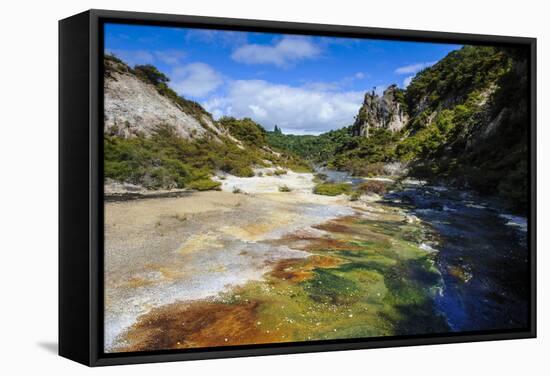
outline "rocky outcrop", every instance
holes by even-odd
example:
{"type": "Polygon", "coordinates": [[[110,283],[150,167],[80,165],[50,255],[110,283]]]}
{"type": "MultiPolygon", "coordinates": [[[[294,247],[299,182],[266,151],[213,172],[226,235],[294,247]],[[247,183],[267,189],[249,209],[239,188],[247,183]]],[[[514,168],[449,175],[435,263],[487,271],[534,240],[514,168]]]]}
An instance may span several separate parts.
{"type": "MultiPolygon", "coordinates": [[[[126,138],[139,134],[146,136],[150,136],[158,125],[168,125],[173,127],[178,135],[185,139],[201,138],[210,135],[216,138],[223,135],[231,138],[227,131],[222,127],[205,111],[197,104],[193,103],[185,109],[181,103],[188,103],[184,98],[179,102],[168,95],[163,95],[158,87],[137,76],[135,71],[122,62],[111,57],[105,59],[104,92],[104,133],[126,138]]],[[[236,139],[232,141],[239,143],[236,139]]]]}
{"type": "Polygon", "coordinates": [[[369,137],[369,131],[373,128],[380,128],[387,129],[391,131],[398,131],[402,129],[408,121],[408,117],[403,102],[403,92],[395,85],[391,85],[384,91],[382,96],[377,95],[374,91],[366,93],[363,104],[359,111],[352,129],[353,135],[369,137]]]}
{"type": "Polygon", "coordinates": [[[160,124],[165,124],[173,126],[178,134],[185,139],[203,136],[207,131],[200,121],[190,114],[186,113],[168,98],[161,95],[154,86],[144,82],[131,74],[114,72],[105,80],[104,99],[105,132],[122,137],[129,137],[138,133],[142,133],[147,136],[151,134],[155,127],[160,124]]]}

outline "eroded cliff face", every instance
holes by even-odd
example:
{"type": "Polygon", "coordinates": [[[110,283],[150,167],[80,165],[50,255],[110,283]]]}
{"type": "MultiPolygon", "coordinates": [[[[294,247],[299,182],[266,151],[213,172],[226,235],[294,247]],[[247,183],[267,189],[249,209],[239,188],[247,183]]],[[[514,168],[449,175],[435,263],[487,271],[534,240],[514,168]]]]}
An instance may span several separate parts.
{"type": "Polygon", "coordinates": [[[207,112],[198,107],[191,110],[183,107],[170,97],[160,93],[157,87],[141,79],[125,64],[110,60],[105,60],[106,72],[104,86],[104,133],[127,138],[140,134],[146,136],[150,136],[158,125],[168,125],[174,128],[177,134],[185,139],[201,138],[210,135],[215,138],[222,135],[229,136],[227,131],[216,122],[212,118],[207,112]]]}
{"type": "Polygon", "coordinates": [[[374,91],[366,93],[363,104],[359,111],[354,124],[352,130],[354,136],[369,136],[369,131],[373,128],[381,128],[393,131],[399,131],[406,125],[408,118],[402,98],[403,98],[402,90],[395,85],[391,85],[384,91],[382,96],[377,95],[374,91]]]}

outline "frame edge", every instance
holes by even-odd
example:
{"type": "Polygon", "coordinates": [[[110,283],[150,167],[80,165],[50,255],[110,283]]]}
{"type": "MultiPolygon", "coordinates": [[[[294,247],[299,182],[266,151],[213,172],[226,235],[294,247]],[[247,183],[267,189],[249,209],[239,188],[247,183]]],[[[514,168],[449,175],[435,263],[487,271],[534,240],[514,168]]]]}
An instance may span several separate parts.
{"type": "Polygon", "coordinates": [[[444,344],[512,339],[536,338],[536,137],[536,38],[496,36],[397,29],[373,28],[358,26],[345,26],[304,23],[211,17],[116,11],[93,9],[60,21],[60,189],[60,355],[90,366],[96,366],[221,358],[348,350],[421,345],[444,344]],[[98,30],[99,20],[108,18],[139,19],[165,23],[185,22],[193,24],[198,27],[232,27],[255,28],[264,31],[275,30],[302,33],[320,33],[320,29],[331,35],[368,34],[372,37],[406,38],[417,40],[429,39],[445,43],[462,39],[481,44],[486,43],[520,44],[530,48],[531,63],[530,92],[531,98],[530,109],[531,121],[530,125],[531,199],[530,227],[531,249],[531,320],[529,329],[512,333],[462,335],[432,338],[384,339],[371,342],[324,344],[315,344],[244,349],[236,348],[184,353],[129,355],[123,353],[113,356],[102,356],[99,350],[97,317],[100,307],[97,288],[99,266],[96,252],[99,248],[99,229],[97,225],[97,207],[100,203],[100,180],[98,174],[99,111],[98,60],[99,49],[98,30]],[[62,343],[61,302],[65,296],[61,280],[61,251],[62,225],[65,230],[71,226],[70,221],[62,220],[61,202],[68,199],[63,197],[61,186],[69,181],[62,178],[63,162],[61,151],[62,146],[61,129],[67,126],[62,118],[62,70],[61,25],[74,18],[85,15],[88,34],[88,73],[87,92],[89,96],[86,102],[89,112],[87,120],[89,138],[85,148],[88,153],[86,172],[88,174],[86,207],[89,211],[87,267],[88,283],[87,296],[89,306],[86,312],[78,312],[87,318],[88,341],[87,356],[83,357],[67,353],[62,343]]]}

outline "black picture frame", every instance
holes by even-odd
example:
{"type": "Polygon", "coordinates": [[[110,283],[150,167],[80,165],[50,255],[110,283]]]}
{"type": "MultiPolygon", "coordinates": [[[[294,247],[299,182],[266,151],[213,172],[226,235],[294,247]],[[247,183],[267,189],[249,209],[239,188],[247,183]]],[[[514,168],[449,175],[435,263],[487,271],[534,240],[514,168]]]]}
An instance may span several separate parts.
{"type": "Polygon", "coordinates": [[[90,10],[59,21],[59,355],[90,366],[217,358],[375,348],[528,338],[536,338],[536,39],[532,38],[345,26],[161,14],[97,10],[90,10]],[[529,52],[530,115],[529,138],[529,185],[528,240],[530,279],[529,325],[526,329],[452,333],[433,335],[389,337],[256,345],[131,353],[103,353],[103,174],[102,169],[103,93],[103,26],[105,22],[115,23],[159,25],[214,29],[349,37],[470,44],[484,44],[510,46],[524,48],[529,52]]]}

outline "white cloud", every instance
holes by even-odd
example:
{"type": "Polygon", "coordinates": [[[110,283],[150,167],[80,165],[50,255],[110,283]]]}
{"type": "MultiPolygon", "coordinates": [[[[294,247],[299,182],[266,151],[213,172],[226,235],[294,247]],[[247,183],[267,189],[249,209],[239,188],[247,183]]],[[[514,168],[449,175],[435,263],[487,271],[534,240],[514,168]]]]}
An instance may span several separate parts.
{"type": "Polygon", "coordinates": [[[336,91],[341,89],[342,87],[342,83],[341,81],[329,82],[325,82],[319,81],[321,82],[308,82],[304,83],[301,87],[304,89],[315,91],[336,91]]]}
{"type": "Polygon", "coordinates": [[[362,72],[357,72],[352,75],[344,77],[336,81],[329,82],[325,81],[319,81],[305,82],[302,87],[306,89],[321,91],[342,91],[347,88],[348,88],[355,82],[364,79],[367,75],[362,72]]]}
{"type": "Polygon", "coordinates": [[[247,64],[272,64],[281,67],[286,66],[297,61],[316,57],[320,55],[321,49],[312,42],[311,38],[299,37],[293,37],[285,36],[273,45],[247,44],[238,48],[232,53],[231,57],[236,61],[247,64]]]}
{"type": "Polygon", "coordinates": [[[168,65],[176,65],[180,64],[182,59],[184,59],[185,55],[184,51],[178,50],[158,50],[154,52],[155,58],[163,62],[168,65]]]}
{"type": "Polygon", "coordinates": [[[267,111],[263,108],[259,106],[250,104],[249,107],[250,109],[254,115],[254,117],[264,118],[268,115],[267,111]]]}
{"type": "Polygon", "coordinates": [[[317,134],[352,124],[362,102],[364,93],[355,91],[341,92],[328,91],[302,87],[295,87],[282,84],[276,84],[261,80],[240,80],[230,82],[226,95],[213,98],[203,105],[217,118],[224,115],[238,117],[250,117],[270,130],[275,124],[282,128],[284,132],[299,134],[317,134]]]}
{"type": "Polygon", "coordinates": [[[172,88],[179,94],[185,96],[198,97],[202,97],[210,93],[220,86],[223,81],[222,76],[207,64],[197,62],[175,68],[170,76],[172,88]]]}
{"type": "Polygon", "coordinates": [[[185,40],[186,39],[187,41],[196,40],[203,42],[212,42],[220,35],[220,31],[216,30],[204,29],[191,29],[186,32],[185,40]]]}
{"type": "Polygon", "coordinates": [[[413,75],[406,77],[403,81],[403,86],[404,88],[408,87],[408,86],[411,82],[414,77],[413,75]]]}
{"type": "Polygon", "coordinates": [[[200,42],[207,43],[218,44],[224,47],[228,47],[241,45],[247,43],[247,32],[238,31],[234,31],[202,29],[189,29],[186,33],[185,37],[186,41],[193,41],[195,40],[200,42]]]}
{"type": "Polygon", "coordinates": [[[400,67],[395,70],[396,75],[397,74],[409,74],[416,73],[421,70],[425,68],[429,67],[435,64],[437,62],[434,61],[430,62],[417,63],[405,66],[400,67]]]}
{"type": "Polygon", "coordinates": [[[167,50],[158,50],[154,51],[144,50],[111,49],[110,49],[105,52],[113,54],[131,66],[147,64],[153,64],[160,61],[168,65],[175,65],[180,64],[182,59],[185,57],[185,53],[180,50],[171,49],[167,50]]]}

